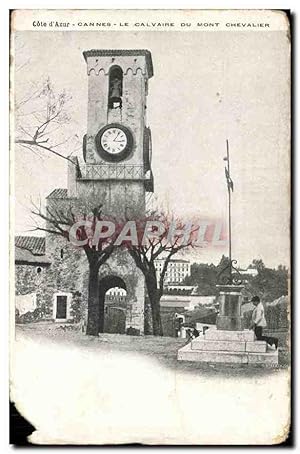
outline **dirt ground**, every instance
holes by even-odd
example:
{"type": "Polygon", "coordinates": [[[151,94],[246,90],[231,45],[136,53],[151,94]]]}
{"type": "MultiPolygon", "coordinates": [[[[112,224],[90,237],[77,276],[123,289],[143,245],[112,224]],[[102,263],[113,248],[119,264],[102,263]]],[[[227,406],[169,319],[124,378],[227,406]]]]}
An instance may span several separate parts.
{"type": "Polygon", "coordinates": [[[177,360],[177,350],[186,344],[186,339],[167,337],[143,336],[132,336],[116,334],[101,333],[98,337],[92,336],[88,336],[83,333],[74,325],[60,325],[52,323],[32,323],[32,324],[16,325],[16,340],[21,339],[22,337],[39,340],[39,343],[43,339],[47,342],[56,343],[66,345],[70,344],[79,348],[84,348],[90,351],[113,352],[121,352],[128,353],[133,352],[157,360],[165,366],[178,370],[185,371],[201,371],[209,374],[223,373],[230,375],[241,375],[274,373],[278,370],[289,367],[289,355],[285,346],[279,348],[279,366],[274,366],[217,364],[205,363],[185,362],[177,360]]]}

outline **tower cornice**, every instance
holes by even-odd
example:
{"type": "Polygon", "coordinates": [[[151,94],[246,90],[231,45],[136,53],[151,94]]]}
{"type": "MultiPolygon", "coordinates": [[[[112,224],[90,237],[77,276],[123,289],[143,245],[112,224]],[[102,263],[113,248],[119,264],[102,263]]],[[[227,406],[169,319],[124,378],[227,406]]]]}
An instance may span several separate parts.
{"type": "Polygon", "coordinates": [[[84,58],[86,62],[88,57],[106,57],[113,56],[111,57],[118,56],[145,56],[146,61],[148,76],[150,79],[153,75],[153,67],[151,53],[149,50],[143,49],[92,49],[84,52],[83,53],[84,58]]]}

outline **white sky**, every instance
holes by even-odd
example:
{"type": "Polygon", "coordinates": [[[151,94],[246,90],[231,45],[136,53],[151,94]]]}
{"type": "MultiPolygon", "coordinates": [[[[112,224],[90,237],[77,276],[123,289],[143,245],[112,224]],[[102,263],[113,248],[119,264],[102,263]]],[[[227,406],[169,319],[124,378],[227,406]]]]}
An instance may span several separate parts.
{"type": "MultiPolygon", "coordinates": [[[[70,134],[78,134],[80,139],[85,132],[87,115],[87,76],[82,51],[93,48],[145,48],[151,50],[154,68],[154,76],[149,83],[147,119],[152,131],[153,147],[153,169],[155,181],[155,194],[178,215],[222,217],[226,216],[227,200],[223,158],[226,152],[225,142],[228,137],[230,143],[232,176],[235,187],[233,195],[233,255],[243,267],[255,258],[262,258],[267,265],[289,264],[289,45],[285,32],[200,32],[111,32],[72,32],[22,32],[17,35],[19,52],[16,56],[16,64],[27,63],[16,73],[15,82],[16,92],[20,94],[28,88],[29,83],[48,76],[58,88],[64,88],[72,94],[72,123],[68,126],[70,134]]],[[[66,164],[62,159],[47,156],[42,159],[18,146],[15,161],[16,234],[27,234],[32,225],[30,218],[30,199],[45,198],[55,187],[66,187],[66,164]]],[[[218,261],[225,250],[204,250],[192,259],[199,261],[218,261]]]]}

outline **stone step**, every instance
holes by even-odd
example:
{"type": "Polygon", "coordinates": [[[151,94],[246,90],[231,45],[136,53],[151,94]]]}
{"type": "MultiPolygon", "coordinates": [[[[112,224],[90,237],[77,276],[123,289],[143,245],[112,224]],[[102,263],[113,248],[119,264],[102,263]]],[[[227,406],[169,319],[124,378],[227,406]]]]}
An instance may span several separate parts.
{"type": "Polygon", "coordinates": [[[266,353],[267,351],[267,344],[265,341],[261,341],[255,340],[256,341],[246,342],[246,350],[249,354],[250,352],[257,353],[266,353]]]}
{"type": "Polygon", "coordinates": [[[207,362],[216,363],[229,363],[248,364],[248,354],[244,352],[224,352],[208,351],[192,350],[189,343],[178,351],[178,360],[183,361],[207,362]]]}
{"type": "Polygon", "coordinates": [[[193,340],[191,344],[191,350],[208,351],[225,351],[242,352],[246,352],[246,342],[238,341],[209,340],[203,339],[198,340],[198,338],[193,340]]]}
{"type": "Polygon", "coordinates": [[[191,350],[208,351],[225,351],[240,352],[244,352],[265,353],[267,350],[267,345],[265,341],[254,341],[246,342],[242,341],[212,340],[208,340],[201,338],[197,338],[191,342],[191,350]]]}
{"type": "Polygon", "coordinates": [[[275,350],[277,351],[273,351],[264,353],[248,353],[248,364],[278,364],[278,350],[275,350]]]}
{"type": "Polygon", "coordinates": [[[207,331],[206,329],[204,336],[205,340],[226,341],[235,341],[252,342],[255,340],[255,336],[254,331],[250,330],[246,330],[232,331],[212,329],[208,329],[207,331]]]}
{"type": "Polygon", "coordinates": [[[278,351],[269,351],[264,353],[244,352],[216,351],[206,351],[196,350],[192,349],[191,342],[178,350],[177,360],[182,361],[208,362],[215,363],[250,364],[260,364],[262,365],[267,364],[267,365],[271,364],[278,365],[278,351]]]}

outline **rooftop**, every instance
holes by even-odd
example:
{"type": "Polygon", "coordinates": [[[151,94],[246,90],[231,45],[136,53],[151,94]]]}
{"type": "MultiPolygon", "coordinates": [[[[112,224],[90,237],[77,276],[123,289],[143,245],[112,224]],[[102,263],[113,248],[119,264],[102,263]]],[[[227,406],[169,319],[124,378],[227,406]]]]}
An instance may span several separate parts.
{"type": "Polygon", "coordinates": [[[37,255],[44,255],[45,253],[45,237],[29,236],[16,236],[15,239],[15,246],[22,249],[25,249],[31,252],[32,254],[37,255]]]}
{"type": "Polygon", "coordinates": [[[64,188],[57,188],[53,190],[46,198],[61,199],[67,198],[68,196],[68,190],[64,188]]]}
{"type": "MultiPolygon", "coordinates": [[[[180,263],[190,263],[190,261],[189,260],[179,259],[172,259],[168,262],[171,263],[175,262],[180,263]]],[[[163,262],[167,259],[163,258],[162,258],[155,259],[155,263],[157,261],[163,261],[163,262]]]]}
{"type": "Polygon", "coordinates": [[[45,237],[25,236],[15,236],[15,262],[18,264],[29,264],[42,265],[51,264],[50,260],[46,257],[45,252],[45,237]]]}

